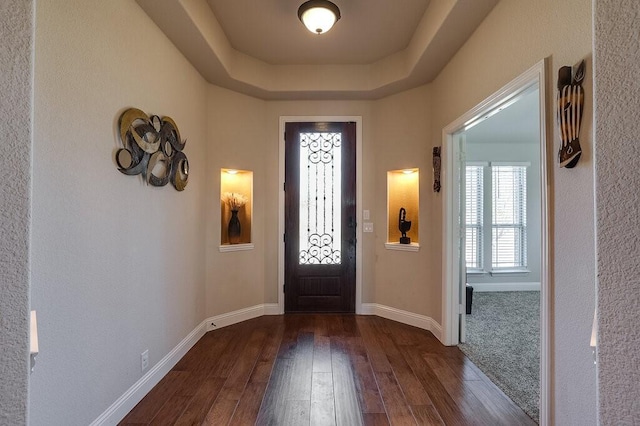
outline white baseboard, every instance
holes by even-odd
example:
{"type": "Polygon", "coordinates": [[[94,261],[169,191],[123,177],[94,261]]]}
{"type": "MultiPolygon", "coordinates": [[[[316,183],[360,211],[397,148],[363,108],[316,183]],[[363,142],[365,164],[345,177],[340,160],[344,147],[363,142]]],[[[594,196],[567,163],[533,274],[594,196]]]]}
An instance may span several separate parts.
{"type": "Polygon", "coordinates": [[[211,317],[205,320],[206,324],[206,330],[210,331],[214,330],[265,315],[276,315],[281,314],[278,304],[262,304],[211,317]]]}
{"type": "Polygon", "coordinates": [[[427,316],[421,315],[383,305],[370,303],[363,303],[361,314],[364,315],[376,315],[388,319],[396,321],[430,331],[439,341],[443,342],[442,333],[442,328],[440,324],[432,318],[427,316]]]}
{"type": "Polygon", "coordinates": [[[91,423],[91,426],[107,426],[115,425],[123,419],[146,395],[176,364],[206,332],[228,326],[264,315],[276,315],[281,314],[278,304],[262,304],[236,311],[211,317],[201,323],[172,350],[120,397],[103,413],[91,423]]]}
{"type": "Polygon", "coordinates": [[[270,304],[264,304],[264,314],[267,315],[280,315],[285,313],[281,311],[279,306],[278,303],[272,303],[270,304]]]}
{"type": "Polygon", "coordinates": [[[540,282],[521,282],[519,283],[468,283],[474,288],[474,292],[490,292],[513,291],[540,291],[540,282]]]}
{"type": "Polygon", "coordinates": [[[206,332],[206,322],[203,321],[186,337],[172,350],[166,355],[120,397],[104,412],[96,419],[91,424],[91,426],[107,426],[115,425],[123,419],[146,395],[176,364],[206,332]]]}

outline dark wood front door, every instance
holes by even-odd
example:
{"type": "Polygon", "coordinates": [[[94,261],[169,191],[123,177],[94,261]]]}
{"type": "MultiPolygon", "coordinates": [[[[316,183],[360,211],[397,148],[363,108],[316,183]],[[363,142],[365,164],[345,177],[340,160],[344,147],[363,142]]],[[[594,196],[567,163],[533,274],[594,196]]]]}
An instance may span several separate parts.
{"type": "Polygon", "coordinates": [[[285,312],[355,312],[356,238],[356,135],[356,123],[286,123],[285,134],[286,147],[285,161],[285,312]]]}

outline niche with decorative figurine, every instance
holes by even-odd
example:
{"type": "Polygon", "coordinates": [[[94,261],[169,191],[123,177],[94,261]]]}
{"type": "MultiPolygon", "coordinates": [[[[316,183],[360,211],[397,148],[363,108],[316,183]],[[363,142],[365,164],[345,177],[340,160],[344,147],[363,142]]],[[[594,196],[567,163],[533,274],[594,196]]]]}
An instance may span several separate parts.
{"type": "Polygon", "coordinates": [[[221,216],[220,229],[221,240],[220,251],[236,251],[253,249],[251,234],[252,230],[253,180],[253,171],[233,169],[221,168],[220,191],[220,200],[221,216]]]}
{"type": "Polygon", "coordinates": [[[411,169],[393,170],[387,172],[387,227],[388,225],[386,248],[390,250],[415,251],[419,251],[419,171],[416,167],[411,169]]]}

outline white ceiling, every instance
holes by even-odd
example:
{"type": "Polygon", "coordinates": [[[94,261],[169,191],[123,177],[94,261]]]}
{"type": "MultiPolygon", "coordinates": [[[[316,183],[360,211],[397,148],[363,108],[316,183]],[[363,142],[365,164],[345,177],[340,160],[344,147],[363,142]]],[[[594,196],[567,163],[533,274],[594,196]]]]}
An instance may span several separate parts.
{"type": "Polygon", "coordinates": [[[499,0],[333,0],[340,8],[342,17],[328,33],[321,35],[311,34],[298,20],[297,9],[305,0],[135,0],[209,83],[264,99],[375,99],[425,84],[433,80],[478,26],[499,0]]]}
{"type": "Polygon", "coordinates": [[[539,92],[537,88],[532,88],[521,95],[516,102],[505,108],[474,126],[466,131],[467,138],[467,142],[472,143],[506,143],[535,144],[539,143],[540,128],[539,113],[539,92]]]}

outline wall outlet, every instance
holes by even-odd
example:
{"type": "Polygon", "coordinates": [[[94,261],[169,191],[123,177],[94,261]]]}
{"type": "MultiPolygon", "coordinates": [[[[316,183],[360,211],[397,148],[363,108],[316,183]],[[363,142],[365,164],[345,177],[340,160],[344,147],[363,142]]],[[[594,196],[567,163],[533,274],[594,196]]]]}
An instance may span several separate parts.
{"type": "Polygon", "coordinates": [[[144,372],[149,366],[149,351],[148,349],[141,353],[140,360],[141,358],[141,371],[144,372]]]}
{"type": "Polygon", "coordinates": [[[363,232],[369,233],[373,232],[373,223],[369,222],[365,222],[363,225],[363,232]]]}

